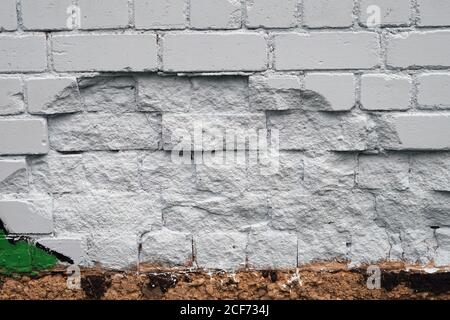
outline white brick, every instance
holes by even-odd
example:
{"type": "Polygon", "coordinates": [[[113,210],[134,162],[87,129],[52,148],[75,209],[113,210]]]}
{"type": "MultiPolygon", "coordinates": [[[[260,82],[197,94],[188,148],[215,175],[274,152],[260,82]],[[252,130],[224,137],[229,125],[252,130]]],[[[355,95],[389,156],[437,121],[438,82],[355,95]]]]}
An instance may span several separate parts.
{"type": "Polygon", "coordinates": [[[41,35],[25,36],[18,36],[0,35],[0,72],[31,72],[35,71],[38,72],[46,70],[47,67],[46,40],[45,36],[41,35]]]}
{"type": "Polygon", "coordinates": [[[248,263],[250,267],[261,269],[285,269],[297,267],[297,235],[284,232],[269,231],[261,232],[257,231],[250,234],[248,248],[247,247],[248,255],[248,263]]]}
{"type": "Polygon", "coordinates": [[[0,3],[0,31],[4,30],[11,31],[16,30],[17,28],[17,21],[16,0],[2,0],[0,3]]]}
{"type": "Polygon", "coordinates": [[[22,113],[24,110],[23,95],[22,82],[20,78],[0,78],[0,115],[12,115],[22,113]]]}
{"type": "Polygon", "coordinates": [[[139,29],[183,29],[186,25],[186,16],[187,6],[186,8],[187,1],[183,0],[135,0],[134,7],[135,13],[135,26],[139,29]]]}
{"type": "Polygon", "coordinates": [[[387,64],[390,66],[404,68],[425,66],[430,67],[446,67],[450,66],[450,31],[444,30],[437,31],[403,33],[388,37],[387,52],[387,64]]]}
{"type": "Polygon", "coordinates": [[[67,24],[68,18],[71,22],[71,12],[72,0],[21,0],[23,26],[27,30],[66,30],[71,28],[67,24]]]}
{"type": "Polygon", "coordinates": [[[315,32],[309,34],[291,33],[279,34],[275,36],[275,66],[277,70],[300,70],[323,69],[370,69],[378,64],[379,45],[377,34],[366,32],[315,32]]]}
{"type": "Polygon", "coordinates": [[[410,108],[411,104],[412,79],[408,76],[390,75],[378,74],[362,75],[361,94],[361,99],[362,109],[367,110],[406,110],[410,108]]]}
{"type": "Polygon", "coordinates": [[[101,29],[122,28],[127,27],[129,23],[128,8],[128,0],[79,0],[78,5],[81,11],[80,29],[101,29]]]}
{"type": "Polygon", "coordinates": [[[194,72],[223,71],[261,71],[267,69],[267,47],[265,37],[257,33],[194,33],[190,34],[168,34],[163,37],[163,66],[164,71],[194,72]]]}
{"type": "Polygon", "coordinates": [[[409,188],[409,159],[408,155],[396,154],[391,154],[387,155],[360,155],[358,162],[358,172],[356,176],[358,187],[368,189],[380,189],[384,190],[388,189],[401,190],[405,190],[409,188]]]}
{"type": "Polygon", "coordinates": [[[52,51],[55,69],[58,71],[152,71],[156,69],[157,65],[157,51],[156,36],[148,34],[106,35],[95,34],[97,35],[65,35],[52,37],[52,51]]]}
{"type": "Polygon", "coordinates": [[[435,108],[450,109],[450,73],[437,73],[435,74],[425,74],[418,76],[418,92],[417,101],[420,107],[427,108],[435,108]]]}
{"type": "Polygon", "coordinates": [[[16,158],[12,159],[8,158],[0,158],[0,194],[10,194],[27,193],[29,190],[29,181],[27,168],[27,164],[25,158],[16,158]]]}
{"type": "Polygon", "coordinates": [[[40,200],[20,201],[0,201],[0,220],[4,225],[8,233],[17,234],[49,234],[53,232],[52,210],[51,199],[38,199],[40,200]]]}
{"type": "Polygon", "coordinates": [[[361,12],[360,23],[366,26],[368,25],[372,27],[375,22],[373,19],[375,12],[372,6],[377,6],[380,10],[380,18],[379,25],[384,26],[399,26],[410,25],[412,12],[411,7],[411,0],[362,0],[360,7],[361,12]]]}
{"type": "Polygon", "coordinates": [[[450,1],[446,0],[418,0],[419,13],[419,17],[418,26],[450,26],[450,20],[449,16],[450,8],[450,1]]]}
{"type": "Polygon", "coordinates": [[[156,231],[144,235],[142,242],[142,249],[140,257],[140,263],[147,263],[151,265],[174,266],[190,266],[192,263],[192,235],[184,233],[164,229],[156,231]]]}
{"type": "Polygon", "coordinates": [[[48,143],[48,137],[46,121],[38,119],[10,119],[6,120],[0,120],[0,154],[8,155],[17,154],[43,154],[47,153],[49,148],[48,143]]]}
{"type": "Polygon", "coordinates": [[[350,27],[353,23],[353,0],[303,0],[303,24],[308,27],[312,28],[329,27],[350,27]]]}
{"type": "Polygon", "coordinates": [[[298,4],[297,0],[286,0],[282,1],[276,0],[249,0],[247,3],[247,26],[250,28],[266,27],[271,28],[288,28],[298,26],[298,4]]]}
{"type": "Polygon", "coordinates": [[[68,77],[62,77],[60,78],[38,78],[28,79],[26,82],[26,87],[28,108],[28,112],[32,114],[45,114],[68,113],[74,112],[82,110],[82,106],[76,78],[68,77]]]}
{"type": "Polygon", "coordinates": [[[203,233],[196,236],[194,238],[195,255],[198,266],[206,268],[210,268],[232,270],[245,267],[246,259],[246,253],[247,237],[245,234],[236,232],[226,233],[217,232],[215,233],[203,233]]]}
{"type": "Polygon", "coordinates": [[[380,141],[382,145],[385,149],[396,150],[450,150],[450,115],[446,114],[437,114],[417,113],[415,114],[400,114],[393,116],[387,116],[383,124],[379,129],[380,141]]]}
{"type": "Polygon", "coordinates": [[[411,180],[414,185],[426,190],[443,191],[450,191],[450,152],[436,152],[431,153],[421,153],[412,155],[411,168],[411,180]]]}
{"type": "Polygon", "coordinates": [[[160,138],[160,128],[159,117],[153,114],[135,113],[115,114],[93,113],[85,114],[64,115],[56,117],[50,118],[49,123],[50,139],[52,147],[59,151],[111,150],[148,149],[156,149],[160,138]]]}
{"type": "Polygon", "coordinates": [[[190,27],[196,29],[235,29],[240,28],[242,16],[241,3],[237,0],[191,0],[190,5],[190,27]]]}
{"type": "Polygon", "coordinates": [[[436,266],[448,267],[450,264],[450,228],[446,227],[442,228],[439,228],[436,232],[436,236],[438,247],[436,250],[436,255],[435,262],[436,266]]]}
{"type": "Polygon", "coordinates": [[[356,102],[355,97],[355,78],[353,74],[319,73],[313,73],[305,75],[305,89],[311,91],[315,94],[319,94],[323,99],[316,99],[306,100],[308,109],[316,110],[341,111],[350,110],[354,107],[356,102]]]}

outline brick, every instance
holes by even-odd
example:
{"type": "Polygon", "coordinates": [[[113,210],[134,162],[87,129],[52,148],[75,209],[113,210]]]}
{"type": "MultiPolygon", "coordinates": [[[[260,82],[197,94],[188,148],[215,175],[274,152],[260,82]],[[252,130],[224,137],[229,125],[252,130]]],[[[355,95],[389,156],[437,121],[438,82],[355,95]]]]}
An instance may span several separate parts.
{"type": "Polygon", "coordinates": [[[82,106],[76,78],[72,77],[61,77],[59,78],[34,78],[26,80],[26,86],[28,110],[29,114],[46,114],[69,113],[80,111],[82,110],[82,106]]]}
{"type": "Polygon", "coordinates": [[[132,113],[115,115],[111,114],[92,113],[90,114],[83,114],[65,115],[52,118],[49,121],[50,142],[53,149],[61,151],[113,150],[148,149],[154,150],[158,148],[160,132],[160,120],[158,116],[149,114],[132,113]]]}
{"type": "Polygon", "coordinates": [[[293,111],[285,114],[273,114],[269,115],[268,121],[270,129],[274,128],[279,130],[280,150],[321,150],[344,151],[361,151],[373,148],[375,142],[372,136],[376,125],[364,114],[355,115],[339,114],[333,114],[326,112],[297,112],[293,111]]]}
{"type": "Polygon", "coordinates": [[[304,166],[304,172],[303,183],[308,190],[316,192],[323,192],[331,190],[338,190],[351,189],[354,187],[355,179],[355,173],[357,165],[357,160],[355,154],[337,153],[325,153],[319,156],[315,155],[305,155],[303,160],[304,166]]]}
{"type": "Polygon", "coordinates": [[[232,0],[191,0],[190,5],[190,26],[194,29],[236,29],[241,27],[242,11],[240,1],[232,0]]]}
{"type": "Polygon", "coordinates": [[[0,115],[13,115],[22,113],[24,110],[24,108],[22,82],[21,78],[0,78],[0,115]]]}
{"type": "Polygon", "coordinates": [[[135,22],[136,29],[185,29],[187,21],[186,16],[187,8],[185,0],[135,0],[134,6],[135,22]]]}
{"type": "Polygon", "coordinates": [[[149,34],[123,34],[119,35],[103,34],[94,34],[92,35],[61,35],[52,37],[52,53],[54,62],[54,66],[57,71],[154,71],[157,67],[157,51],[156,36],[149,34]]]}
{"type": "Polygon", "coordinates": [[[450,228],[446,227],[444,228],[439,228],[436,232],[436,237],[438,246],[436,252],[436,256],[435,260],[436,266],[448,267],[449,264],[450,266],[450,228]]]}
{"type": "Polygon", "coordinates": [[[138,110],[136,100],[136,84],[133,77],[121,76],[98,76],[91,78],[81,78],[78,82],[82,102],[85,110],[91,112],[100,112],[123,113],[134,112],[138,110]]]}
{"type": "Polygon", "coordinates": [[[303,0],[303,24],[308,27],[312,28],[331,27],[335,28],[338,27],[349,27],[353,25],[353,0],[303,0]]]}
{"type": "Polygon", "coordinates": [[[406,26],[411,24],[412,13],[410,0],[398,0],[394,1],[386,0],[362,0],[362,2],[360,5],[360,23],[365,26],[406,26]],[[380,11],[380,21],[376,21],[374,20],[376,12],[372,8],[372,6],[377,6],[380,11]]]}
{"type": "Polygon", "coordinates": [[[298,26],[298,2],[295,0],[286,0],[280,3],[278,0],[251,0],[246,2],[247,4],[247,27],[252,28],[266,27],[271,28],[288,28],[298,26]]]}
{"type": "Polygon", "coordinates": [[[289,33],[279,34],[275,36],[275,68],[278,70],[300,70],[323,69],[368,69],[376,66],[379,62],[379,47],[377,34],[366,32],[313,32],[309,34],[289,33]]]}
{"type": "Polygon", "coordinates": [[[28,182],[28,176],[27,165],[25,159],[7,159],[9,158],[1,159],[0,157],[0,191],[2,194],[15,193],[27,193],[29,189],[28,182]]]}
{"type": "Polygon", "coordinates": [[[301,87],[301,82],[299,76],[281,75],[271,75],[267,76],[253,75],[249,77],[250,97],[250,105],[252,110],[279,110],[300,109],[302,96],[301,87]]]}
{"type": "Polygon", "coordinates": [[[191,266],[193,258],[192,247],[192,234],[184,233],[173,231],[166,229],[155,231],[146,234],[142,240],[142,250],[140,256],[140,263],[142,264],[159,265],[172,267],[187,266],[191,266]]]}
{"type": "Polygon", "coordinates": [[[92,233],[100,236],[108,233],[113,230],[117,236],[124,234],[139,236],[144,232],[157,228],[161,228],[162,224],[161,217],[161,206],[160,199],[154,194],[144,193],[140,194],[126,193],[100,193],[89,195],[67,194],[57,196],[54,199],[54,226],[57,234],[64,233],[79,233],[80,235],[92,233]]]}
{"type": "Polygon", "coordinates": [[[266,129],[265,116],[262,112],[258,114],[221,115],[207,114],[203,115],[181,114],[163,114],[162,121],[162,132],[163,146],[164,150],[182,149],[187,150],[200,151],[205,150],[209,151],[214,150],[224,150],[239,148],[247,148],[246,144],[241,146],[228,145],[226,134],[229,133],[229,140],[234,139],[236,134],[242,137],[257,137],[258,131],[266,129]],[[199,132],[198,130],[202,130],[202,136],[197,139],[193,136],[199,132]]]}
{"type": "Polygon", "coordinates": [[[37,119],[7,119],[3,120],[0,120],[0,135],[2,138],[0,141],[0,154],[6,155],[21,154],[43,154],[47,153],[49,149],[47,127],[45,120],[37,119]]]}
{"type": "Polygon", "coordinates": [[[369,75],[363,75],[361,85],[361,108],[365,110],[381,111],[386,110],[386,111],[395,110],[408,110],[411,106],[412,79],[408,76],[376,74],[371,74],[369,75]]]}
{"type": "Polygon", "coordinates": [[[46,39],[44,35],[20,36],[0,35],[0,55],[3,59],[0,59],[0,72],[36,72],[45,71],[47,68],[46,39]]]}
{"type": "Polygon", "coordinates": [[[25,30],[66,30],[71,29],[71,25],[67,26],[67,21],[71,21],[72,7],[72,0],[23,0],[21,2],[23,26],[25,30]]]}
{"type": "Polygon", "coordinates": [[[419,17],[418,26],[450,26],[450,20],[448,16],[448,12],[450,12],[450,3],[445,0],[419,0],[417,1],[419,12],[419,17]]]}
{"type": "Polygon", "coordinates": [[[7,232],[11,234],[49,234],[53,232],[53,227],[51,207],[51,199],[35,199],[37,200],[21,201],[0,201],[0,218],[7,232]]]}
{"type": "Polygon", "coordinates": [[[67,258],[71,259],[73,264],[80,265],[83,254],[82,248],[81,239],[77,238],[41,238],[36,242],[40,245],[44,247],[52,252],[55,252],[67,258]]]}
{"type": "Polygon", "coordinates": [[[227,233],[218,232],[214,233],[204,233],[194,236],[194,244],[196,261],[199,267],[220,269],[229,270],[233,270],[245,267],[246,259],[246,254],[247,236],[242,233],[235,232],[227,233]]]}
{"type": "Polygon", "coordinates": [[[84,235],[83,240],[90,245],[85,245],[85,259],[84,266],[87,262],[91,267],[97,264],[100,267],[117,270],[122,269],[135,269],[137,265],[139,252],[137,244],[139,240],[139,236],[129,232],[116,234],[116,232],[93,232],[92,234],[84,235]]]}
{"type": "Polygon", "coordinates": [[[358,172],[356,178],[358,187],[365,189],[375,189],[387,190],[391,189],[398,190],[405,190],[409,188],[409,158],[407,155],[397,154],[391,154],[387,155],[360,155],[358,161],[358,172]]]}
{"type": "Polygon", "coordinates": [[[17,20],[16,1],[14,0],[3,0],[0,4],[0,31],[4,30],[9,31],[13,31],[17,29],[17,20]]]}
{"type": "Polygon", "coordinates": [[[163,71],[176,72],[241,71],[261,71],[267,69],[267,47],[265,37],[258,33],[193,33],[189,34],[166,34],[163,39],[163,71]]]}
{"type": "Polygon", "coordinates": [[[398,114],[384,117],[380,123],[378,129],[379,140],[383,148],[391,150],[445,150],[450,149],[450,116],[446,114],[435,114],[415,113],[413,114],[398,114]]]}
{"type": "Polygon", "coordinates": [[[431,108],[442,109],[450,109],[450,73],[437,73],[435,74],[425,74],[418,76],[417,80],[418,84],[417,102],[420,108],[431,109],[431,108]]]}
{"type": "Polygon", "coordinates": [[[355,78],[353,74],[325,73],[310,73],[305,76],[304,82],[305,84],[305,90],[309,91],[304,100],[304,106],[310,110],[335,111],[345,111],[350,110],[355,106],[356,100],[355,94],[356,86],[355,78]]]}
{"type": "Polygon", "coordinates": [[[79,0],[78,5],[81,11],[80,29],[103,29],[124,28],[128,27],[129,22],[128,11],[128,0],[79,0]]]}
{"type": "Polygon", "coordinates": [[[440,31],[418,32],[402,33],[389,36],[387,42],[387,64],[392,67],[406,68],[427,67],[446,67],[450,66],[450,59],[448,58],[450,55],[450,32],[445,30],[440,31]],[[427,51],[423,49],[427,47],[427,51]]]}
{"type": "Polygon", "coordinates": [[[412,156],[411,165],[411,178],[412,184],[426,190],[441,191],[450,191],[450,153],[446,152],[441,153],[430,153],[416,154],[412,156]]]}
{"type": "Polygon", "coordinates": [[[293,233],[273,231],[269,230],[267,231],[255,231],[250,233],[248,247],[247,246],[248,258],[248,262],[249,266],[259,269],[280,269],[297,268],[297,236],[293,233]]]}

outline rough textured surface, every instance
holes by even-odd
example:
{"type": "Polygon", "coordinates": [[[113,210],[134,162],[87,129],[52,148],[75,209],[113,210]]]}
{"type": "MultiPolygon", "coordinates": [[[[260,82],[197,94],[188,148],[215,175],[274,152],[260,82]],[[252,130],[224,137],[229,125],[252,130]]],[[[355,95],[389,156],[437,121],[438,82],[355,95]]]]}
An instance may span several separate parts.
{"type": "MultiPolygon", "coordinates": [[[[448,5],[441,0],[356,1],[348,0],[133,0],[63,0],[1,0],[0,11],[0,227],[8,238],[22,236],[28,244],[36,241],[63,262],[69,258],[84,266],[98,265],[109,269],[134,269],[145,265],[234,270],[238,268],[267,269],[294,268],[305,263],[338,261],[353,266],[391,261],[409,262],[429,266],[449,264],[450,178],[450,105],[448,5]],[[374,5],[380,8],[379,22],[373,15],[374,5]]],[[[88,297],[96,297],[118,280],[94,276],[82,282],[88,297]],[[101,291],[91,287],[102,282],[101,291]]],[[[260,288],[259,298],[270,296],[271,289],[260,288]]],[[[159,275],[147,281],[152,284],[164,282],[159,275]]],[[[288,293],[280,289],[272,296],[287,297],[288,293]]],[[[156,295],[150,284],[143,294],[156,295]]],[[[187,283],[180,286],[185,290],[168,297],[186,294],[187,283]]],[[[242,298],[253,296],[241,291],[242,298]]]]}

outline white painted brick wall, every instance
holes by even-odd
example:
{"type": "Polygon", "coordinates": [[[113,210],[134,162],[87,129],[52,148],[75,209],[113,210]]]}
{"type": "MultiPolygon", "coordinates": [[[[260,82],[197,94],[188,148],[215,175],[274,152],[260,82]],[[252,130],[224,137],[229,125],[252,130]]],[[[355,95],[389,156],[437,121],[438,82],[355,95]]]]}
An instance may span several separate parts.
{"type": "Polygon", "coordinates": [[[309,262],[342,260],[354,265],[389,260],[425,264],[449,264],[448,228],[450,200],[450,38],[449,1],[443,0],[282,0],[1,0],[0,11],[0,219],[9,233],[44,235],[40,243],[87,267],[98,263],[111,269],[160,264],[176,267],[287,269],[309,262]],[[176,163],[171,152],[183,138],[194,136],[194,125],[202,120],[206,136],[239,129],[239,137],[247,135],[251,142],[257,138],[256,130],[261,129],[260,144],[235,143],[234,138],[204,140],[194,145],[196,153],[185,152],[187,163],[176,163]],[[279,142],[279,152],[259,157],[269,163],[222,163],[211,166],[196,162],[229,157],[236,160],[261,149],[265,141],[268,136],[274,146],[279,142]],[[380,8],[380,21],[374,26],[369,6],[380,8]],[[268,171],[268,164],[278,163],[278,171],[268,171]]]}

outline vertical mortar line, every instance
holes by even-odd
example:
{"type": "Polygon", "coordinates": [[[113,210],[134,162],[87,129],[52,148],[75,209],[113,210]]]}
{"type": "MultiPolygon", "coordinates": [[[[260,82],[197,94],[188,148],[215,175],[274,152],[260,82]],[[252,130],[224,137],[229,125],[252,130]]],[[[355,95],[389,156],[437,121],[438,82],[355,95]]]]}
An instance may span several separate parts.
{"type": "Polygon", "coordinates": [[[410,75],[412,79],[412,85],[410,95],[410,103],[411,109],[416,110],[419,108],[418,101],[418,93],[419,87],[418,89],[419,84],[418,81],[418,77],[417,73],[414,72],[410,74],[410,75]]]}
{"type": "Polygon", "coordinates": [[[156,72],[161,71],[163,71],[163,52],[164,54],[163,46],[164,38],[163,40],[164,34],[164,32],[162,31],[158,31],[156,32],[157,50],[157,68],[156,72]]]}
{"type": "Polygon", "coordinates": [[[185,0],[185,29],[190,29],[191,27],[191,0],[185,0]]]}
{"type": "Polygon", "coordinates": [[[353,25],[352,29],[357,29],[360,27],[359,23],[360,25],[361,9],[361,0],[354,0],[353,3],[353,13],[352,11],[353,19],[353,25]]]}
{"type": "Polygon", "coordinates": [[[387,31],[385,31],[380,28],[377,32],[379,39],[379,44],[380,48],[379,55],[380,55],[379,60],[379,65],[380,63],[379,69],[385,72],[388,68],[387,61],[387,46],[388,38],[387,31]]]}
{"type": "Polygon", "coordinates": [[[265,39],[266,37],[267,47],[267,71],[274,71],[276,66],[275,61],[275,34],[272,33],[266,30],[265,35],[266,33],[265,39]]]}
{"type": "Polygon", "coordinates": [[[362,72],[356,72],[354,73],[355,81],[355,86],[354,90],[355,98],[355,106],[357,109],[361,109],[362,104],[361,102],[362,92],[361,94],[362,80],[362,72]]]}
{"type": "Polygon", "coordinates": [[[240,0],[241,8],[241,23],[240,28],[243,29],[247,29],[247,4],[246,0],[240,0]]]}
{"type": "Polygon", "coordinates": [[[53,49],[53,41],[52,34],[51,32],[47,32],[46,34],[45,32],[46,38],[46,44],[47,62],[47,66],[48,72],[52,73],[56,73],[55,69],[54,68],[53,49]]]}
{"type": "Polygon", "coordinates": [[[298,0],[297,5],[297,18],[298,26],[301,28],[303,28],[304,24],[304,6],[303,1],[305,0],[298,0]]]}
{"type": "Polygon", "coordinates": [[[410,16],[411,24],[414,30],[416,28],[420,20],[420,11],[419,7],[418,0],[411,0],[410,5],[410,16]]]}
{"type": "Polygon", "coordinates": [[[16,5],[17,23],[17,28],[19,32],[23,31],[23,23],[22,8],[22,4],[21,0],[16,0],[16,5]]]}
{"type": "Polygon", "coordinates": [[[135,11],[134,0],[128,0],[128,20],[129,28],[134,29],[135,29],[135,11]]]}

